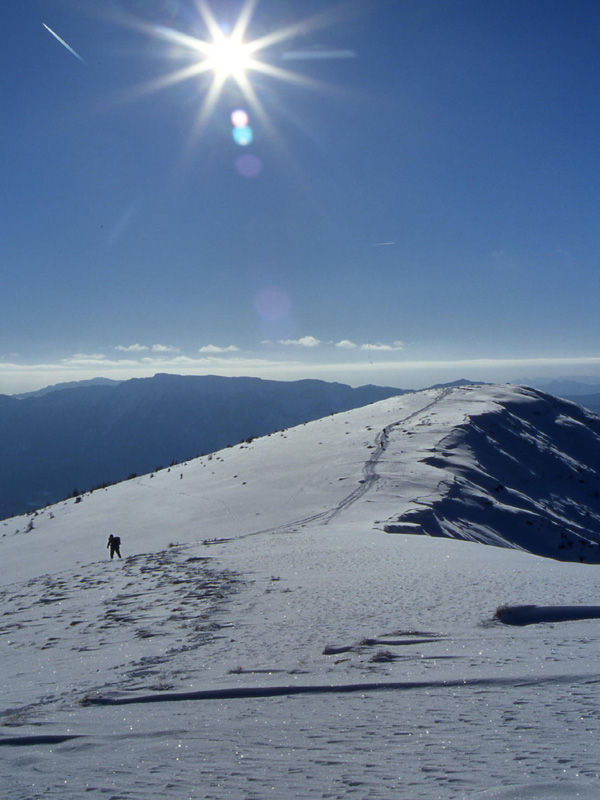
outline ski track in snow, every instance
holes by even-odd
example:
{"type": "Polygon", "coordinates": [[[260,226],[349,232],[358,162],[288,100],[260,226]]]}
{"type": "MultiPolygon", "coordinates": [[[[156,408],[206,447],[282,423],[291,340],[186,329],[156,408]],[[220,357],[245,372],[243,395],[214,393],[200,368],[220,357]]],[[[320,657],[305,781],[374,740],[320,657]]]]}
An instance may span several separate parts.
{"type": "MultiPolygon", "coordinates": [[[[372,487],[379,478],[376,468],[379,461],[386,450],[390,433],[395,429],[408,423],[418,417],[429,412],[441,401],[450,394],[451,389],[443,389],[438,392],[437,396],[429,403],[395,422],[388,425],[376,435],[374,447],[375,451],[364,464],[363,475],[359,485],[333,508],[302,518],[289,520],[283,524],[270,528],[261,529],[235,537],[235,540],[266,534],[273,534],[289,531],[292,527],[318,522],[322,522],[326,525],[346,509],[363,497],[372,487]]],[[[205,543],[210,544],[222,544],[232,539],[216,539],[205,543]]]]}
{"type": "Polygon", "coordinates": [[[416,418],[431,411],[434,407],[450,394],[451,389],[444,389],[439,392],[437,397],[428,404],[398,421],[387,426],[378,434],[375,441],[376,451],[366,463],[364,469],[363,484],[358,487],[333,510],[325,519],[325,525],[340,513],[358,500],[368,491],[379,478],[376,469],[377,464],[387,447],[388,439],[391,432],[402,425],[405,425],[416,418]]]}
{"type": "MultiPolygon", "coordinates": [[[[488,389],[464,392],[450,389],[425,392],[417,408],[415,398],[398,399],[411,412],[402,415],[386,400],[389,418],[370,442],[353,446],[359,459],[309,477],[324,486],[310,515],[301,484],[281,505],[269,526],[255,531],[255,506],[233,505],[221,526],[211,523],[214,539],[197,541],[195,488],[171,474],[118,489],[141,518],[145,504],[159,497],[139,526],[165,526],[161,506],[176,494],[194,513],[171,521],[166,536],[188,535],[185,542],[116,560],[65,567],[1,587],[0,633],[3,652],[4,696],[0,735],[0,781],[9,800],[105,798],[113,800],[258,800],[269,798],[387,800],[471,800],[476,797],[528,800],[596,799],[600,783],[596,744],[600,741],[600,633],[596,619],[516,627],[491,620],[495,607],[505,602],[517,619],[540,623],[588,614],[597,598],[597,568],[547,561],[519,552],[446,539],[385,534],[374,530],[375,518],[406,504],[392,480],[407,441],[417,442],[417,420],[426,443],[408,451],[400,478],[435,494],[435,471],[410,461],[440,441],[428,417],[458,396],[486,402],[488,389]],[[343,495],[343,484],[346,474],[359,485],[343,495]],[[390,460],[382,475],[382,456],[390,460]],[[374,451],[363,460],[365,445],[374,451]]],[[[360,419],[363,427],[382,416],[376,407],[311,428],[325,444],[328,426],[338,431],[344,419],[360,419]]],[[[88,513],[91,527],[101,495],[78,505],[62,504],[64,519],[88,513]]],[[[216,457],[222,471],[230,458],[241,473],[247,448],[216,457]]],[[[35,532],[2,540],[27,544],[35,532]]],[[[101,534],[115,525],[100,517],[101,534]]],[[[274,453],[277,440],[272,437],[265,452],[274,453]]],[[[61,525],[58,518],[36,524],[61,525]]],[[[274,502],[263,488],[263,503],[274,502]]]]}

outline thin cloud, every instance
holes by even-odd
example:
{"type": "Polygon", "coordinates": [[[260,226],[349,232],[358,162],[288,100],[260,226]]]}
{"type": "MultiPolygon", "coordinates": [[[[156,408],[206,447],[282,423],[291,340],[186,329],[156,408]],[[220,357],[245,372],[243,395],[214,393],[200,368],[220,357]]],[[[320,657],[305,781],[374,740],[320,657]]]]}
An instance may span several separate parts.
{"type": "MultiPolygon", "coordinates": [[[[92,367],[97,370],[101,368],[104,372],[111,371],[131,371],[133,375],[138,369],[142,368],[146,371],[152,368],[163,371],[170,370],[201,370],[213,367],[263,367],[292,366],[297,363],[291,360],[281,361],[275,361],[250,357],[233,357],[227,354],[215,353],[197,357],[165,352],[157,355],[142,355],[119,358],[110,358],[103,354],[89,354],[79,353],[69,357],[61,359],[58,363],[37,365],[41,371],[67,369],[77,369],[81,367],[92,367]]],[[[5,369],[30,371],[34,365],[20,365],[0,361],[0,378],[5,369]]]]}
{"type": "Polygon", "coordinates": [[[366,351],[387,352],[391,352],[403,350],[405,346],[403,342],[399,341],[396,341],[391,344],[382,344],[378,343],[374,344],[369,343],[361,345],[360,349],[366,351]]]}
{"type": "Polygon", "coordinates": [[[154,344],[151,348],[153,352],[162,353],[171,353],[180,352],[179,348],[173,346],[158,344],[154,344]]]}
{"type": "Polygon", "coordinates": [[[115,350],[123,352],[143,352],[149,349],[147,346],[138,343],[127,346],[119,345],[114,347],[115,350]]]}
{"type": "Polygon", "coordinates": [[[357,348],[358,345],[351,341],[349,340],[345,339],[340,341],[335,344],[335,347],[342,349],[353,349],[357,348]]]}
{"type": "Polygon", "coordinates": [[[280,340],[278,344],[286,346],[293,346],[311,348],[317,347],[321,344],[320,340],[312,336],[305,336],[295,340],[291,339],[285,340],[280,340]]]}
{"type": "Polygon", "coordinates": [[[338,59],[349,59],[356,58],[356,52],[349,49],[314,49],[312,50],[298,50],[288,51],[281,56],[282,61],[303,60],[338,59]]]}
{"type": "Polygon", "coordinates": [[[239,348],[237,346],[233,345],[223,347],[210,344],[197,349],[199,353],[211,353],[215,354],[220,353],[239,352],[239,348]]]}
{"type": "Polygon", "coordinates": [[[131,353],[142,353],[150,350],[156,353],[173,353],[180,352],[179,348],[173,346],[160,344],[155,344],[151,347],[138,343],[130,345],[119,345],[112,348],[117,351],[131,353]]]}
{"type": "Polygon", "coordinates": [[[104,363],[108,360],[104,354],[91,354],[77,353],[70,357],[61,360],[61,364],[65,365],[98,364],[104,363]]]}

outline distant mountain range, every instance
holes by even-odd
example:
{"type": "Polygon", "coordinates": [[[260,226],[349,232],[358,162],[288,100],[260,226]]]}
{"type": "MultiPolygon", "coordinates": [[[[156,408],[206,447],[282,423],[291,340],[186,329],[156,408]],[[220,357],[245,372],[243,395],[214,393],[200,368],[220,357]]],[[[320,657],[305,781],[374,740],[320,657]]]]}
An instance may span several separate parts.
{"type": "Polygon", "coordinates": [[[583,406],[596,413],[600,414],[600,391],[599,393],[587,394],[580,396],[574,396],[564,395],[564,398],[583,406]]]}
{"type": "Polygon", "coordinates": [[[134,474],[142,474],[238,443],[332,414],[360,407],[405,392],[399,388],[368,386],[355,388],[342,384],[311,380],[280,382],[257,379],[157,374],[154,378],[134,379],[121,382],[100,379],[56,386],[19,396],[0,395],[0,440],[2,444],[0,463],[0,519],[35,509],[98,486],[123,480],[134,474]]]}
{"type": "Polygon", "coordinates": [[[546,378],[542,378],[520,381],[519,383],[537,388],[552,395],[575,402],[595,412],[600,414],[600,383],[596,377],[582,378],[546,378]]]}
{"type": "Polygon", "coordinates": [[[523,385],[531,386],[553,395],[564,398],[570,396],[581,396],[600,393],[600,380],[596,377],[591,376],[589,377],[571,377],[549,378],[540,378],[521,380],[513,382],[523,385]]]}
{"type": "Polygon", "coordinates": [[[121,381],[101,377],[88,380],[65,382],[48,386],[38,390],[14,395],[13,396],[19,399],[23,399],[31,397],[38,397],[49,393],[66,389],[79,388],[89,386],[110,385],[115,386],[122,382],[121,381]]]}

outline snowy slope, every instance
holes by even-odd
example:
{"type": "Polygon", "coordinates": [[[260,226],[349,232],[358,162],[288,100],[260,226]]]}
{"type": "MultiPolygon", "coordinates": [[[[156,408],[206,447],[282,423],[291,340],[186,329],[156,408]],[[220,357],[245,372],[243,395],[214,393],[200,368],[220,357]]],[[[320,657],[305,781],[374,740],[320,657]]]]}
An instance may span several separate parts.
{"type": "Polygon", "coordinates": [[[2,782],[10,798],[322,798],[597,797],[599,774],[595,747],[600,733],[598,619],[514,626],[492,620],[498,605],[535,605],[542,621],[545,607],[596,606],[599,567],[538,557],[522,551],[535,545],[559,557],[595,536],[593,466],[600,452],[595,418],[573,405],[518,387],[430,389],[313,422],[63,503],[34,516],[5,520],[0,526],[3,655],[2,782]],[[109,532],[122,536],[123,561],[108,561],[105,546],[109,532]],[[503,545],[495,548],[456,539],[460,536],[503,545]],[[536,540],[525,521],[539,517],[536,540]]]}
{"type": "Polygon", "coordinates": [[[118,382],[85,382],[19,399],[0,395],[0,517],[4,518],[30,511],[94,487],[103,486],[177,462],[219,450],[231,444],[264,435],[336,412],[349,410],[379,400],[405,393],[400,389],[372,386],[355,388],[342,384],[314,380],[272,381],[255,378],[158,374],[151,378],[141,378],[118,382]]]}

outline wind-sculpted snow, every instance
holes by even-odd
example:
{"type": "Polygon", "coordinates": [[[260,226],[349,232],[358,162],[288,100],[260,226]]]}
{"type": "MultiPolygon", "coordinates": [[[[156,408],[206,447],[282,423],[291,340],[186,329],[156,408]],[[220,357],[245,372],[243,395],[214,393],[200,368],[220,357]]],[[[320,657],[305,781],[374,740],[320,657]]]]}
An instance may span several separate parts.
{"type": "Polygon", "coordinates": [[[433,536],[444,536],[506,547],[516,547],[539,555],[570,561],[600,564],[600,418],[571,403],[531,390],[521,390],[519,398],[502,401],[498,409],[471,417],[439,441],[421,461],[439,471],[440,496],[415,500],[415,506],[396,520],[387,523],[386,530],[392,532],[422,531],[433,536]]]}
{"type": "Polygon", "coordinates": [[[592,540],[596,527],[593,466],[597,457],[597,418],[535,392],[514,387],[442,388],[399,397],[293,428],[47,508],[39,513],[0,522],[0,645],[1,649],[0,784],[10,800],[80,800],[84,797],[124,800],[261,800],[265,798],[459,800],[481,796],[554,800],[550,785],[564,789],[564,797],[596,798],[600,784],[596,742],[600,740],[600,631],[597,566],[556,560],[565,551],[583,549],[574,535],[592,540]],[[107,534],[121,536],[123,560],[108,560],[107,534]],[[541,542],[551,559],[524,552],[541,542]],[[555,533],[560,523],[570,538],[555,533]]]}
{"type": "Polygon", "coordinates": [[[477,688],[486,687],[502,688],[551,684],[566,684],[570,686],[579,683],[587,685],[600,682],[600,675],[565,675],[537,678],[533,681],[530,677],[506,678],[484,678],[426,681],[407,681],[401,682],[387,681],[374,683],[289,685],[272,685],[265,687],[242,687],[186,692],[166,692],[115,697],[101,696],[86,696],[82,701],[83,706],[119,706],[136,704],[163,703],[221,700],[238,700],[262,698],[289,697],[301,695],[323,695],[355,693],[368,694],[376,692],[398,692],[437,689],[477,688]]]}
{"type": "Polygon", "coordinates": [[[562,622],[585,619],[600,619],[600,606],[545,606],[525,605],[523,606],[503,606],[497,609],[495,617],[503,623],[513,625],[526,625],[544,623],[562,622]]]}

